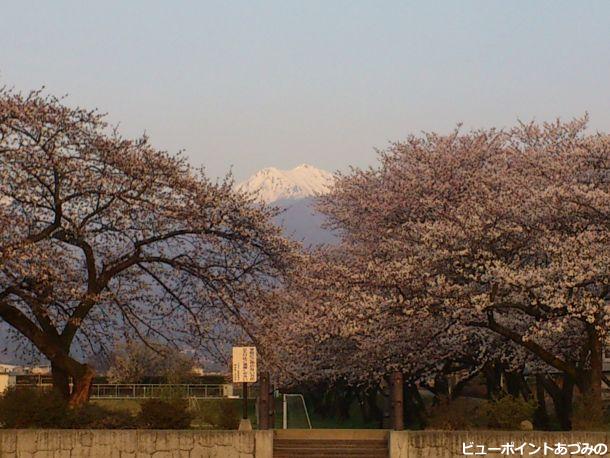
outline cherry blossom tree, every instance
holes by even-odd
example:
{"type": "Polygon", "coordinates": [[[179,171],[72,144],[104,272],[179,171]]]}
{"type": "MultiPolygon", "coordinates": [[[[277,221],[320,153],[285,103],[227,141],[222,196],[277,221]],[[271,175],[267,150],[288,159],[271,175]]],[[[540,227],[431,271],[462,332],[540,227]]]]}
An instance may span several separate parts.
{"type": "Polygon", "coordinates": [[[505,363],[505,367],[514,371],[522,370],[526,360],[524,352],[507,340],[486,329],[467,327],[441,314],[432,314],[425,310],[408,308],[394,292],[378,287],[365,274],[357,271],[360,257],[347,257],[344,246],[326,248],[305,255],[283,289],[277,289],[255,315],[260,325],[257,329],[257,340],[264,353],[265,363],[271,366],[277,380],[285,386],[290,385],[310,393],[310,401],[326,402],[327,396],[320,396],[319,390],[335,393],[329,397],[347,409],[357,397],[364,415],[382,420],[382,412],[378,410],[379,393],[387,393],[390,373],[398,371],[403,374],[405,385],[405,402],[410,404],[406,411],[412,422],[424,422],[425,407],[418,388],[428,388],[440,403],[457,397],[465,384],[491,362],[505,363]]]}
{"type": "Polygon", "coordinates": [[[193,371],[197,364],[196,359],[172,347],[163,346],[159,347],[152,342],[131,341],[125,344],[117,344],[110,359],[110,364],[106,375],[111,383],[145,383],[146,379],[154,378],[162,379],[164,383],[185,383],[194,375],[193,371]]]}
{"type": "Polygon", "coordinates": [[[493,130],[443,136],[431,134],[421,138],[411,137],[380,154],[381,165],[378,169],[356,170],[339,178],[333,192],[322,198],[320,207],[348,246],[357,248],[367,264],[365,278],[402,296],[405,309],[456,319],[463,326],[485,328],[526,349],[547,365],[565,374],[587,396],[599,401],[601,395],[602,367],[602,349],[606,338],[609,306],[610,142],[609,137],[601,134],[586,135],[584,119],[565,124],[521,125],[507,132],[493,130]],[[557,351],[556,335],[561,335],[564,343],[575,344],[576,352],[557,351]]]}
{"type": "Polygon", "coordinates": [[[253,197],[234,191],[231,177],[214,183],[180,157],[153,149],[146,137],[133,140],[124,139],[95,111],[68,107],[59,99],[36,92],[25,95],[4,89],[0,90],[0,318],[51,361],[54,384],[75,405],[87,400],[94,370],[79,360],[78,353],[98,351],[121,335],[159,343],[187,342],[196,349],[221,347],[224,343],[216,339],[249,330],[245,304],[253,302],[279,281],[295,247],[280,236],[279,229],[269,222],[276,210],[254,203],[253,197]],[[69,378],[75,384],[70,395],[69,378]]]}
{"type": "MultiPolygon", "coordinates": [[[[315,253],[305,261],[292,290],[279,300],[283,318],[273,323],[267,320],[266,332],[277,338],[283,335],[284,351],[298,358],[279,357],[277,362],[298,361],[287,373],[338,372],[378,377],[392,370],[400,370],[421,381],[443,368],[469,359],[473,371],[492,360],[522,368],[527,364],[531,373],[539,373],[544,386],[559,402],[571,404],[571,387],[575,386],[594,405],[601,405],[602,349],[607,337],[610,302],[610,141],[608,135],[586,133],[586,119],[565,123],[519,125],[507,131],[484,130],[446,135],[412,136],[379,153],[380,167],[340,174],[331,193],[319,198],[319,209],[327,216],[329,226],[341,235],[341,243],[336,249],[315,253]],[[548,372],[564,374],[560,385],[548,372]]],[[[570,411],[566,407],[563,425],[568,428],[570,411]]]]}

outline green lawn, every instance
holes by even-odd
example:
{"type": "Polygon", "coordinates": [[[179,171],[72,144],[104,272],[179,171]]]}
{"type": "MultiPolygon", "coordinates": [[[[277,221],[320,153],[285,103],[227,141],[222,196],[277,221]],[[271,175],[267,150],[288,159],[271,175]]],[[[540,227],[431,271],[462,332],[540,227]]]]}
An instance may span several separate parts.
{"type": "Polygon", "coordinates": [[[141,400],[119,399],[97,399],[91,401],[91,403],[106,408],[110,410],[125,410],[129,411],[133,415],[137,415],[140,411],[141,400]]]}
{"type": "MultiPolygon", "coordinates": [[[[121,410],[129,411],[133,415],[137,415],[140,411],[140,405],[145,400],[123,399],[96,399],[91,401],[91,403],[114,411],[121,410]]],[[[214,399],[196,399],[196,410],[204,410],[208,404],[212,409],[214,404],[218,401],[214,399]]],[[[257,424],[254,401],[250,400],[248,407],[248,416],[254,428],[257,424]]],[[[234,404],[234,408],[238,413],[238,415],[241,419],[242,407],[242,399],[231,399],[230,402],[234,404]]],[[[197,419],[193,421],[192,427],[207,429],[210,426],[200,423],[197,419]]]]}
{"type": "MultiPolygon", "coordinates": [[[[375,429],[379,428],[378,423],[374,422],[368,423],[364,422],[357,401],[351,405],[349,418],[345,421],[341,421],[336,418],[319,416],[314,413],[311,406],[307,406],[312,428],[317,429],[375,429]]],[[[302,404],[298,405],[288,405],[288,428],[308,428],[306,416],[302,404]]],[[[276,399],[275,406],[275,425],[276,429],[282,428],[282,410],[283,408],[282,399],[276,399]]]]}
{"type": "MultiPolygon", "coordinates": [[[[311,423],[313,428],[366,429],[373,429],[378,428],[378,423],[365,423],[362,419],[360,412],[356,403],[351,406],[350,413],[350,418],[343,422],[331,417],[324,418],[312,412],[311,407],[308,406],[311,423]]],[[[126,410],[135,415],[139,413],[142,400],[120,399],[107,399],[101,400],[92,400],[91,403],[113,410],[126,410]]],[[[299,404],[295,405],[289,404],[288,416],[289,420],[288,424],[289,428],[307,428],[308,426],[304,411],[299,404]]],[[[276,411],[275,426],[278,430],[282,428],[282,399],[275,399],[275,405],[276,411]]],[[[251,400],[248,407],[248,416],[255,428],[257,424],[254,401],[251,400]]],[[[198,409],[205,409],[206,404],[212,404],[216,400],[201,399],[197,400],[198,409]]],[[[240,399],[230,400],[235,403],[235,407],[241,417],[242,402],[240,399]]],[[[192,426],[204,428],[207,426],[194,421],[192,426]]]]}

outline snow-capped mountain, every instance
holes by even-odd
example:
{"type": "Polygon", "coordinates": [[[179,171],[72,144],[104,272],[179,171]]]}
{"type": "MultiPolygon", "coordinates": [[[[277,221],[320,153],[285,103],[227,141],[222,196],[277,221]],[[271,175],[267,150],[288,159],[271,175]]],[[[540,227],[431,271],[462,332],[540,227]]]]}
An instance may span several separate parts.
{"type": "Polygon", "coordinates": [[[291,170],[280,170],[274,167],[265,168],[237,186],[239,190],[257,193],[260,200],[283,209],[282,213],[276,218],[276,223],[283,227],[285,235],[302,242],[307,246],[322,244],[336,243],[337,237],[333,233],[322,227],[324,217],[315,210],[314,201],[314,196],[328,192],[334,178],[331,173],[303,163],[291,170]]]}
{"type": "Polygon", "coordinates": [[[261,200],[267,203],[275,202],[279,200],[288,199],[300,199],[326,193],[331,185],[333,180],[333,175],[329,172],[317,168],[307,164],[302,164],[291,170],[281,170],[274,167],[270,167],[263,169],[256,173],[247,180],[238,185],[239,190],[256,193],[261,200]]]}

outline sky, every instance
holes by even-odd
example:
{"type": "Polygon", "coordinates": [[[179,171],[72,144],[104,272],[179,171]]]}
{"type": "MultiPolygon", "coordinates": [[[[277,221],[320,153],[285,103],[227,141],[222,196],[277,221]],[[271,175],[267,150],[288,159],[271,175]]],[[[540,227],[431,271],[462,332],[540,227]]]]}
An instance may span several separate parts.
{"type": "Polygon", "coordinates": [[[448,132],[461,122],[465,128],[510,127],[518,119],[544,121],[577,117],[589,112],[591,129],[610,132],[610,2],[605,0],[569,1],[499,0],[463,1],[368,1],[314,0],[240,1],[132,0],[87,2],[82,0],[26,1],[3,2],[0,14],[0,84],[25,91],[43,86],[54,95],[68,94],[66,103],[102,110],[126,137],[147,133],[156,147],[175,152],[182,150],[194,165],[203,166],[213,178],[231,171],[239,182],[267,165],[288,169],[304,162],[332,171],[375,164],[377,149],[421,131],[448,132]]]}

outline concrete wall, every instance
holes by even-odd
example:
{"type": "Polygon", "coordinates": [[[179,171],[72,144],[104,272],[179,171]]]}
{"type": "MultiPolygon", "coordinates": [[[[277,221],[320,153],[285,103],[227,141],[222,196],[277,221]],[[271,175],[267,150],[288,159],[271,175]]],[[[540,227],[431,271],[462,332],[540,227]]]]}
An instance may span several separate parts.
{"type": "MultiPolygon", "coordinates": [[[[0,458],[82,458],[142,458],[146,457],[167,458],[273,458],[273,431],[240,432],[236,431],[168,431],[139,430],[0,430],[0,458]]],[[[474,446],[466,451],[474,454],[480,451],[476,446],[481,445],[487,447],[485,457],[506,457],[507,453],[488,450],[513,442],[516,447],[527,444],[522,453],[516,451],[512,456],[610,456],[584,453],[570,454],[574,449],[568,450],[568,453],[557,455],[550,451],[544,454],[543,449],[531,455],[534,450],[529,444],[539,447],[546,445],[587,443],[609,445],[610,433],[574,432],[551,432],[487,431],[454,432],[409,431],[409,432],[389,432],[390,458],[447,458],[470,456],[463,453],[463,443],[474,446]]],[[[370,434],[381,437],[388,431],[369,431],[347,430],[339,435],[341,439],[371,439],[370,434]]],[[[331,430],[323,431],[323,437],[319,437],[320,430],[299,432],[299,437],[292,437],[296,432],[276,432],[290,438],[306,439],[310,434],[320,438],[339,437],[331,430]]]]}
{"type": "Polygon", "coordinates": [[[23,458],[27,457],[46,458],[139,458],[144,457],[171,458],[272,458],[273,431],[242,432],[234,431],[165,431],[143,430],[0,430],[0,458],[23,458]]]}
{"type": "Polygon", "coordinates": [[[582,453],[570,454],[577,451],[576,447],[570,448],[567,453],[556,454],[552,451],[543,452],[545,443],[550,447],[554,447],[558,444],[575,444],[579,443],[600,444],[609,445],[610,434],[603,432],[533,432],[511,431],[459,431],[455,432],[443,431],[405,431],[397,432],[391,431],[390,436],[390,458],[445,458],[471,456],[480,456],[493,457],[522,456],[610,456],[610,454],[592,454],[582,453]],[[516,447],[526,444],[522,452],[516,451],[512,455],[496,450],[489,450],[489,448],[500,448],[505,444],[510,444],[512,441],[516,447]],[[485,446],[485,454],[474,455],[482,450],[476,446],[485,446]],[[472,445],[463,450],[463,444],[472,445]],[[542,447],[539,451],[535,453],[537,447],[542,447]]]}

